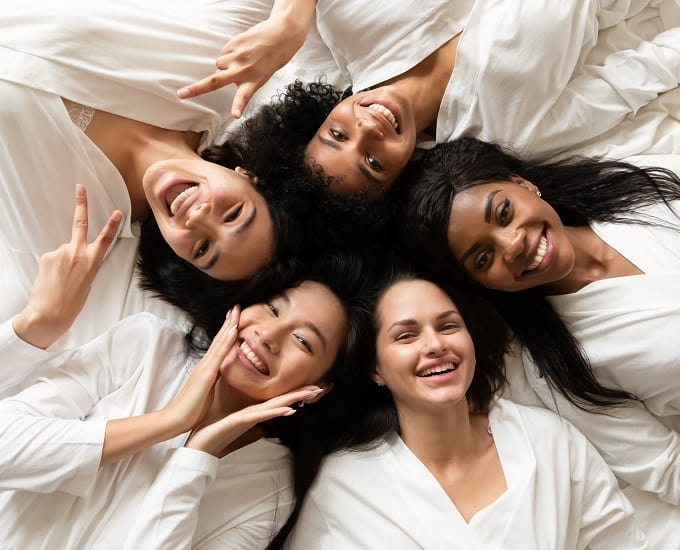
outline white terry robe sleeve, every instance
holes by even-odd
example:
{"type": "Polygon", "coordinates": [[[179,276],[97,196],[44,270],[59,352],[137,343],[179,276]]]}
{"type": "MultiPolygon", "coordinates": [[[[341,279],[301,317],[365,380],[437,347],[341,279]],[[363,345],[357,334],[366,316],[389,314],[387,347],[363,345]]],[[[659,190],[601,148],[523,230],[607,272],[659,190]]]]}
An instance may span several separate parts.
{"type": "Polygon", "coordinates": [[[148,491],[143,504],[137,515],[134,523],[126,538],[124,548],[134,549],[141,548],[149,549],[156,548],[191,548],[198,521],[198,506],[209,484],[216,477],[218,459],[210,454],[192,449],[181,447],[169,451],[156,479],[148,491]]]}
{"type": "MultiPolygon", "coordinates": [[[[49,361],[35,383],[20,393],[0,402],[0,477],[0,488],[45,493],[59,491],[85,497],[97,476],[105,436],[106,420],[87,418],[97,402],[120,386],[129,374],[123,369],[113,370],[109,356],[121,356],[135,339],[144,338],[143,329],[139,324],[122,322],[108,332],[84,347],[62,352],[49,361]]],[[[140,357],[138,361],[126,361],[130,369],[143,362],[140,357]]],[[[14,356],[3,353],[3,362],[12,363],[14,356]]]]}
{"type": "Polygon", "coordinates": [[[543,378],[537,378],[531,359],[524,353],[523,358],[527,378],[536,393],[546,406],[574,424],[597,449],[614,474],[620,479],[644,491],[657,494],[661,499],[675,505],[680,505],[680,438],[677,432],[669,428],[647,410],[643,404],[636,402],[626,406],[609,408],[605,413],[587,412],[573,405],[556,391],[552,391],[543,378]]]}
{"type": "Polygon", "coordinates": [[[636,523],[632,506],[620,490],[614,476],[594,447],[568,422],[561,421],[569,433],[571,460],[571,464],[578,464],[583,466],[578,468],[571,467],[573,485],[581,485],[583,497],[583,507],[581,514],[580,547],[586,547],[592,550],[616,550],[624,548],[639,550],[648,548],[646,538],[636,523]]]}
{"type": "Polygon", "coordinates": [[[437,141],[442,142],[457,138],[472,131],[477,137],[510,145],[520,154],[546,158],[574,145],[595,137],[610,129],[664,92],[677,87],[680,82],[680,28],[670,29],[633,49],[611,53],[600,65],[587,65],[584,60],[596,43],[600,28],[614,25],[635,14],[649,2],[612,1],[608,2],[559,2],[535,1],[509,4],[495,0],[485,0],[476,4],[460,44],[451,89],[458,102],[441,110],[437,122],[437,141]],[[473,128],[469,128],[470,121],[476,121],[473,128]]]}

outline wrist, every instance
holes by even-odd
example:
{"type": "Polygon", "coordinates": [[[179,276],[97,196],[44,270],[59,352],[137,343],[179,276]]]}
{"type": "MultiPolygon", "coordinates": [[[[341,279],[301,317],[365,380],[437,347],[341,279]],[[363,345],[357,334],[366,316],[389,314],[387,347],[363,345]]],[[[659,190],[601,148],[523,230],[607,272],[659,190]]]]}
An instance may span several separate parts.
{"type": "Polygon", "coordinates": [[[29,344],[40,349],[45,349],[51,345],[63,332],[55,323],[34,312],[27,308],[20,312],[14,319],[12,325],[14,331],[17,337],[29,344]]]}

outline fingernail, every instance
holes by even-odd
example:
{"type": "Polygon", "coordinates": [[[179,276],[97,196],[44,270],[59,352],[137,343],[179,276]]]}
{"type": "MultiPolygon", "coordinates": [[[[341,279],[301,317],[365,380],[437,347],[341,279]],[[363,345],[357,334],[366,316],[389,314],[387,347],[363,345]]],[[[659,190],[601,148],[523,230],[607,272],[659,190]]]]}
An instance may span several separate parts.
{"type": "Polygon", "coordinates": [[[294,409],[290,409],[290,410],[283,414],[282,416],[291,416],[296,413],[296,410],[294,409]]]}
{"type": "Polygon", "coordinates": [[[233,118],[239,118],[242,114],[241,110],[237,109],[234,109],[232,113],[233,118]]]}
{"type": "Polygon", "coordinates": [[[227,312],[225,319],[227,319],[227,320],[231,318],[234,308],[235,307],[231,307],[227,312]]]}
{"type": "Polygon", "coordinates": [[[85,193],[85,187],[81,184],[76,184],[76,196],[83,196],[85,193]]]}
{"type": "Polygon", "coordinates": [[[122,218],[122,213],[119,211],[115,211],[112,216],[113,221],[116,222],[120,221],[122,218]]]}
{"type": "Polygon", "coordinates": [[[189,92],[188,88],[182,88],[177,91],[177,96],[181,99],[183,99],[187,97],[189,92]]]}

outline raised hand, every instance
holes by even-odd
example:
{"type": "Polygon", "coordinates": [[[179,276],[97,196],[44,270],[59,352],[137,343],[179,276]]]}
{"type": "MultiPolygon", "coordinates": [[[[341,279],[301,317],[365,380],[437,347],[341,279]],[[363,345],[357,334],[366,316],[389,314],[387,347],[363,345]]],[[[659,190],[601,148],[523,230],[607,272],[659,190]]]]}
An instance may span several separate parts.
{"type": "Polygon", "coordinates": [[[201,360],[195,365],[189,378],[184,386],[178,393],[174,400],[164,409],[164,413],[172,418],[174,424],[181,427],[179,433],[191,430],[204,419],[214,401],[215,389],[219,376],[220,368],[230,359],[229,355],[233,348],[238,336],[239,308],[235,305],[227,314],[224,324],[213,340],[208,350],[201,360]]]}
{"type": "Polygon", "coordinates": [[[106,252],[114,239],[122,219],[122,213],[115,210],[93,243],[87,243],[88,220],[86,188],[81,185],[76,185],[76,201],[71,240],[52,252],[45,253],[40,259],[37,278],[33,285],[27,306],[15,319],[13,323],[14,330],[19,337],[33,345],[44,349],[50,345],[68,330],[84,306],[93,281],[99,269],[106,252]]]}
{"type": "Polygon", "coordinates": [[[295,409],[290,406],[297,402],[310,403],[319,399],[327,391],[316,386],[307,386],[258,404],[247,407],[226,416],[218,420],[198,427],[192,433],[185,446],[203,451],[218,457],[224,456],[229,445],[247,431],[259,423],[281,416],[289,416],[295,413],[295,409]]]}
{"type": "Polygon", "coordinates": [[[178,96],[183,99],[194,97],[220,88],[229,84],[236,84],[237,91],[232,103],[231,114],[232,118],[239,118],[255,92],[271,77],[274,72],[286,64],[294,55],[303,43],[306,37],[314,10],[314,2],[305,0],[293,8],[274,10],[268,19],[231,39],[223,48],[216,64],[218,70],[213,74],[178,91],[178,96]]]}

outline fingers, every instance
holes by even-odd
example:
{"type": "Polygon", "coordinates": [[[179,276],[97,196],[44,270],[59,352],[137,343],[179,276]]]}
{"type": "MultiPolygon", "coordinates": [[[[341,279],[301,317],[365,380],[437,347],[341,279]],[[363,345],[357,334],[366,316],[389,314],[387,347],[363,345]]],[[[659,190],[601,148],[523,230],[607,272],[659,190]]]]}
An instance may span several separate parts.
{"type": "Polygon", "coordinates": [[[100,232],[93,244],[93,260],[96,266],[101,263],[107,250],[114,240],[117,234],[118,229],[122,220],[122,213],[116,209],[112,214],[102,230],[100,232]]]}
{"type": "Polygon", "coordinates": [[[88,226],[87,199],[86,188],[80,184],[76,184],[76,204],[74,214],[72,229],[72,242],[86,242],[88,226]]]}
{"type": "Polygon", "coordinates": [[[233,347],[238,337],[238,325],[240,314],[240,309],[238,304],[229,310],[224,323],[214,338],[210,346],[206,356],[210,355],[220,367],[226,358],[229,352],[233,347]]]}
{"type": "Polygon", "coordinates": [[[228,72],[220,70],[205,78],[178,90],[177,94],[180,99],[187,99],[216,90],[233,82],[228,72]]]}
{"type": "Polygon", "coordinates": [[[250,82],[249,82],[238,85],[237,92],[232,103],[231,116],[235,119],[240,118],[248,103],[258,88],[257,84],[250,82]]]}

